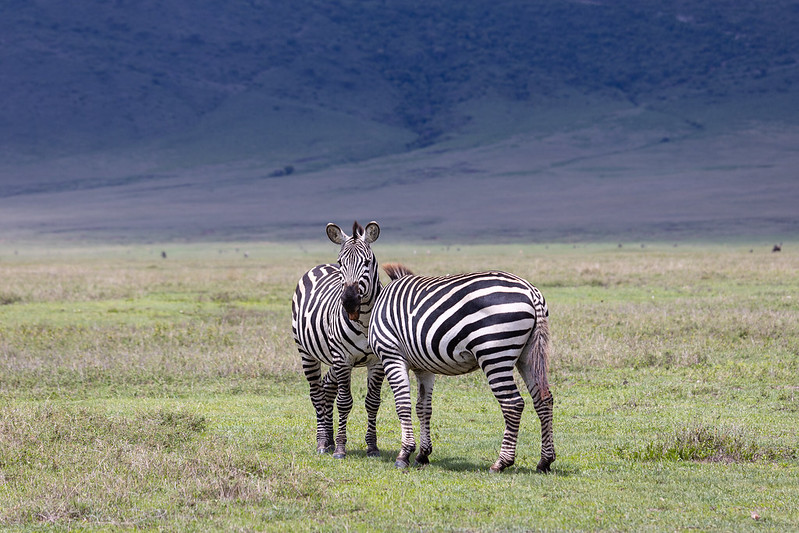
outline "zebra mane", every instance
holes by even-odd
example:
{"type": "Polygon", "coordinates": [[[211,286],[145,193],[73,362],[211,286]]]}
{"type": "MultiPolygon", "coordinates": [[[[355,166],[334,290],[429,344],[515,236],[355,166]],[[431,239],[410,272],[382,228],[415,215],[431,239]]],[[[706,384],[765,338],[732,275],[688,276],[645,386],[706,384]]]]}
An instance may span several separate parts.
{"type": "Polygon", "coordinates": [[[364,228],[356,220],[353,224],[352,233],[352,237],[355,238],[361,238],[364,233],[364,228]]]}
{"type": "Polygon", "coordinates": [[[388,263],[383,265],[383,269],[392,281],[408,275],[414,275],[414,273],[408,268],[401,264],[397,263],[388,263]]]}

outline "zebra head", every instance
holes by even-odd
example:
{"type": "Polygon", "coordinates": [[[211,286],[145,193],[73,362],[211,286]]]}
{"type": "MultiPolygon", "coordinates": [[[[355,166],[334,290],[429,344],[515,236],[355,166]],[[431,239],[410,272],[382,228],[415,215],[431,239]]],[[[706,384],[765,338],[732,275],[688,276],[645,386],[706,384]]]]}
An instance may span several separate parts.
{"type": "Polygon", "coordinates": [[[354,321],[359,319],[362,304],[371,304],[379,288],[377,262],[369,245],[379,238],[380,228],[375,221],[368,223],[364,229],[356,220],[353,225],[352,236],[346,235],[340,227],[332,223],[328,224],[326,230],[328,237],[333,243],[341,245],[338,260],[341,275],[342,287],[341,302],[350,320],[354,321]]]}

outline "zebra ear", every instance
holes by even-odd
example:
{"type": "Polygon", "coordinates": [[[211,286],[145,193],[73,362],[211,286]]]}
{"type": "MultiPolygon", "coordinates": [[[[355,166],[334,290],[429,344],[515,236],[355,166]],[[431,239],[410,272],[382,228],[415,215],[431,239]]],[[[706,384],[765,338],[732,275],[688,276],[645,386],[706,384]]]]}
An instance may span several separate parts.
{"type": "Polygon", "coordinates": [[[373,221],[366,225],[364,238],[366,242],[370,244],[377,240],[379,236],[380,232],[380,228],[378,224],[374,221],[373,221]]]}
{"type": "Polygon", "coordinates": [[[343,244],[345,240],[349,237],[342,231],[340,227],[333,223],[329,223],[326,228],[326,232],[328,237],[333,243],[338,244],[343,244]]]}

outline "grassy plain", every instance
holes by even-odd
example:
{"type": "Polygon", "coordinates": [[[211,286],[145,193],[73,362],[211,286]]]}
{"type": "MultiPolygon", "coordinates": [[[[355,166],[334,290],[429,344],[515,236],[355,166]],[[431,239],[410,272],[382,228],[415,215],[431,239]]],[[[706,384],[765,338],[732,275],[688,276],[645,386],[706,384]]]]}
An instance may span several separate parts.
{"type": "Polygon", "coordinates": [[[43,528],[204,530],[513,531],[542,530],[791,530],[799,527],[799,300],[799,245],[790,242],[777,254],[767,244],[632,244],[460,246],[374,246],[380,262],[402,261],[421,274],[499,268],[522,275],[541,288],[550,305],[553,342],[551,377],[555,399],[555,440],[558,457],[549,476],[534,474],[539,452],[538,422],[529,404],[524,416],[516,465],[500,476],[487,473],[499,447],[502,425],[499,410],[480,374],[438,380],[434,397],[432,464],[421,470],[397,471],[392,463],[399,446],[398,424],[387,385],[379,422],[380,460],[366,459],[364,440],[365,371],[355,371],[349,457],[341,462],[315,453],[314,418],[290,333],[290,299],[296,280],[309,266],[335,258],[333,246],[248,244],[52,248],[0,245],[0,527],[28,530],[43,528]]]}

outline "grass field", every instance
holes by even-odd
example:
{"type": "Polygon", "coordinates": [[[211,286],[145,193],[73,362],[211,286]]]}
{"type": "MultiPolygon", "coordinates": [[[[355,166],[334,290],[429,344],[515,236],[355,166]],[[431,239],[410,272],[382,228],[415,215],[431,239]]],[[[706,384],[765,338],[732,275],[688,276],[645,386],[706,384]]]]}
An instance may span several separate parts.
{"type": "Polygon", "coordinates": [[[555,402],[555,443],[558,456],[551,475],[536,475],[540,439],[538,422],[528,397],[515,466],[499,476],[487,473],[498,452],[502,431],[501,414],[481,374],[438,379],[434,396],[433,453],[429,467],[399,471],[392,465],[401,439],[389,387],[385,385],[378,429],[382,458],[368,460],[365,453],[365,370],[355,371],[348,459],[339,461],[315,453],[315,420],[290,333],[290,301],[295,282],[308,267],[336,258],[333,245],[210,244],[108,247],[0,246],[0,527],[32,530],[54,525],[55,529],[271,530],[446,531],[611,530],[796,530],[799,524],[799,243],[788,242],[781,253],[771,253],[771,243],[700,244],[628,243],[623,245],[381,246],[374,246],[379,262],[400,261],[422,274],[500,268],[522,275],[539,287],[549,302],[553,340],[551,379],[555,402]]]}

